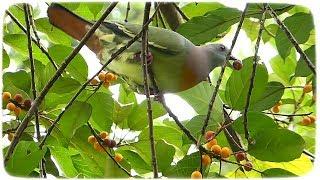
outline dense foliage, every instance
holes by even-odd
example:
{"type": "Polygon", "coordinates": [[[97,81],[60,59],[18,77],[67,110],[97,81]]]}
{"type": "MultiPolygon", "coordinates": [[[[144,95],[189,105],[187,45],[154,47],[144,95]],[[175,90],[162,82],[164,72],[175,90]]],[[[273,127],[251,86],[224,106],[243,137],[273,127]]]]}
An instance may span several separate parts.
{"type": "MultiPolygon", "coordinates": [[[[237,133],[240,145],[245,151],[246,160],[238,162],[241,164],[250,163],[255,170],[228,162],[222,162],[217,158],[202,157],[191,141],[167,115],[160,102],[152,101],[155,146],[159,172],[165,177],[190,177],[193,172],[202,169],[202,177],[257,177],[300,176],[310,172],[313,166],[313,155],[315,151],[315,127],[313,119],[315,115],[315,76],[290,42],[285,34],[271,16],[267,13],[262,36],[262,43],[270,45],[278,51],[278,55],[268,60],[270,68],[260,60],[257,67],[248,115],[248,122],[250,135],[254,142],[249,144],[244,137],[243,116],[252,72],[253,54],[236,55],[243,61],[243,68],[237,71],[227,67],[213,109],[207,129],[216,132],[225,121],[224,108],[235,122],[230,126],[237,133]],[[200,167],[201,159],[206,159],[200,167]],[[299,114],[309,114],[304,116],[299,114]]],[[[121,166],[135,176],[144,177],[152,177],[152,171],[146,99],[140,102],[122,78],[110,82],[112,86],[119,86],[117,96],[103,86],[95,91],[98,86],[93,83],[86,88],[62,117],[41,150],[35,136],[35,118],[30,122],[6,167],[8,173],[15,176],[39,176],[39,162],[44,159],[47,173],[57,177],[83,177],[92,178],[129,177],[99,146],[90,144],[88,139],[92,134],[87,124],[89,121],[97,132],[108,132],[106,148],[121,166]],[[115,141],[116,145],[112,145],[111,141],[115,141]]],[[[3,111],[2,115],[3,139],[12,140],[16,128],[27,112],[29,105],[23,104],[27,99],[33,99],[32,92],[29,55],[27,45],[27,36],[9,17],[5,16],[4,26],[2,66],[3,74],[3,91],[11,93],[11,98],[3,99],[2,107],[3,111]],[[12,99],[16,108],[6,106],[12,99]],[[16,99],[15,94],[20,94],[23,99],[16,99]]],[[[234,32],[241,15],[241,10],[225,6],[219,3],[187,3],[178,5],[190,20],[180,25],[176,31],[198,45],[210,42],[215,42],[234,32]]],[[[82,84],[90,77],[87,61],[79,53],[68,66],[63,74],[56,82],[38,109],[41,135],[45,136],[45,130],[49,127],[82,84]]],[[[312,16],[309,10],[300,6],[279,4],[271,6],[289,29],[312,62],[315,63],[315,32],[312,16]]],[[[46,44],[49,54],[59,66],[74,48],[76,41],[51,25],[39,6],[34,6],[32,12],[36,28],[43,44],[46,44]]],[[[211,74],[212,85],[208,82],[203,82],[191,89],[176,94],[190,105],[198,115],[190,119],[182,122],[194,137],[200,137],[202,125],[208,110],[208,105],[221,69],[217,68],[211,74]]],[[[56,71],[44,53],[33,43],[33,55],[35,59],[35,84],[38,95],[56,71]]],[[[250,4],[242,27],[253,46],[241,48],[253,48],[257,38],[262,10],[262,4],[250,4]]],[[[102,3],[65,3],[64,6],[86,19],[98,19],[108,4],[102,3]]],[[[132,3],[128,21],[141,24],[143,13],[143,3],[132,3]]],[[[223,130],[218,136],[214,137],[221,148],[228,147],[235,153],[240,150],[223,130]]],[[[25,26],[25,15],[21,4],[10,6],[9,11],[25,26]]],[[[126,13],[126,4],[119,4],[109,18],[123,21],[126,13]]],[[[226,157],[232,162],[237,162],[237,157],[225,150],[226,157]]],[[[206,139],[202,138],[200,142],[206,147],[206,139]]],[[[91,137],[90,143],[95,143],[95,138],[91,137]]],[[[154,20],[153,25],[160,24],[154,20]]],[[[7,146],[9,141],[2,142],[7,146]]],[[[199,174],[193,173],[194,178],[199,174]]]]}

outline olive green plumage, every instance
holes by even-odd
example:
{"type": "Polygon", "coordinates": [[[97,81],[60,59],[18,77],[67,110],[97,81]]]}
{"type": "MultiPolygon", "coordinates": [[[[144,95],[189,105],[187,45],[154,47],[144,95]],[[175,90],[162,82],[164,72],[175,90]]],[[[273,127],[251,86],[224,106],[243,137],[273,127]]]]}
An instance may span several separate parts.
{"type": "MultiPolygon", "coordinates": [[[[160,90],[164,92],[178,92],[188,89],[205,80],[209,73],[216,67],[224,64],[228,50],[221,44],[212,44],[200,46],[196,46],[191,42],[176,32],[161,28],[149,26],[148,35],[149,49],[153,58],[150,65],[154,74],[156,82],[160,90]]],[[[103,64],[111,57],[109,56],[123,46],[137,34],[141,31],[141,25],[128,23],[110,22],[105,22],[98,28],[93,37],[86,45],[95,52],[103,64]]],[[[143,92],[143,73],[141,63],[141,59],[137,57],[141,49],[141,39],[134,43],[111,63],[107,67],[108,70],[117,74],[127,81],[127,82],[136,92],[143,92]]],[[[48,10],[48,14],[49,20],[52,24],[73,37],[80,40],[88,30],[93,23],[84,20],[61,6],[53,3],[48,10]],[[74,32],[72,28],[77,28],[74,32]],[[64,22],[69,21],[69,23],[64,22]]]]}

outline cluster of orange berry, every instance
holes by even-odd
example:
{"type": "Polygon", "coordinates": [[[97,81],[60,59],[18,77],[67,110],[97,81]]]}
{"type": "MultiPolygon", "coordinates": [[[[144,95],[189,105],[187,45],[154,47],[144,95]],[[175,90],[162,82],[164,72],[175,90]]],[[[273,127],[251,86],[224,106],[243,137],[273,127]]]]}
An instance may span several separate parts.
{"type": "MultiPolygon", "coordinates": [[[[108,132],[103,131],[101,132],[100,132],[99,136],[103,141],[103,145],[107,147],[112,148],[116,146],[116,142],[113,140],[109,139],[109,135],[108,132]]],[[[92,135],[88,137],[88,142],[91,144],[93,144],[94,149],[100,152],[103,152],[104,151],[103,147],[99,144],[98,140],[92,135]]]]}
{"type": "MultiPolygon", "coordinates": [[[[110,141],[108,132],[103,131],[101,132],[100,132],[99,136],[103,141],[102,145],[106,147],[112,148],[116,146],[116,142],[113,140],[111,140],[110,141]]],[[[94,149],[99,152],[103,152],[104,151],[103,147],[99,144],[98,140],[92,135],[88,137],[88,142],[91,144],[93,144],[94,149]]],[[[115,153],[114,159],[118,162],[121,162],[123,160],[123,156],[119,153],[115,153]]]]}
{"type": "MultiPolygon", "coordinates": [[[[220,156],[222,158],[229,158],[232,152],[231,151],[228,147],[222,147],[220,146],[215,138],[215,132],[211,131],[207,131],[205,135],[206,141],[207,139],[206,147],[209,151],[210,150],[216,155],[220,156]]],[[[207,159],[206,157],[205,159],[207,159]]]]}
{"type": "Polygon", "coordinates": [[[98,75],[98,79],[96,78],[92,79],[92,81],[90,82],[92,85],[96,85],[99,83],[99,79],[102,83],[103,81],[103,86],[107,88],[111,85],[111,83],[117,80],[117,75],[114,74],[110,72],[102,72],[98,75]]]}
{"type": "Polygon", "coordinates": [[[30,109],[32,101],[29,99],[24,100],[21,94],[15,94],[13,98],[12,97],[10,92],[3,92],[2,97],[4,103],[7,103],[6,107],[9,111],[13,112],[16,116],[19,116],[22,110],[22,109],[26,110],[30,109]]]}
{"type": "Polygon", "coordinates": [[[308,115],[310,116],[306,116],[301,120],[300,124],[301,122],[301,125],[306,126],[314,124],[316,120],[316,117],[312,115],[308,115]]]}

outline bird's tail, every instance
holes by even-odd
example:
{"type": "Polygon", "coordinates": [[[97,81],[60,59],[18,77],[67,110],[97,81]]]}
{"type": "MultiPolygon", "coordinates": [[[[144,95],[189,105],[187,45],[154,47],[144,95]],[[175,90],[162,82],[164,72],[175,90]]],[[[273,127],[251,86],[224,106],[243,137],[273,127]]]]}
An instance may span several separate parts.
{"type": "MultiPolygon", "coordinates": [[[[93,24],[87,21],[70,11],[64,7],[56,3],[52,3],[48,8],[47,13],[49,20],[50,23],[55,26],[74,38],[80,41],[88,31],[92,25],[93,24]]],[[[95,34],[90,37],[86,44],[89,48],[90,49],[97,54],[98,53],[99,53],[102,47],[100,43],[99,39],[95,34]]]]}

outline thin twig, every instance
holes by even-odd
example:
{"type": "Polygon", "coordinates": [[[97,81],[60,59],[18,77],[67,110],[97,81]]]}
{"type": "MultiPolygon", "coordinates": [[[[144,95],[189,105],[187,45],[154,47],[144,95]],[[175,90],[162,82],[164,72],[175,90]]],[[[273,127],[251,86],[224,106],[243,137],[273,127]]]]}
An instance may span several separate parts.
{"type": "MultiPolygon", "coordinates": [[[[164,29],[165,28],[166,30],[166,26],[160,11],[158,11],[158,16],[161,23],[164,29]]],[[[159,4],[158,7],[160,7],[159,4]]]]}
{"type": "Polygon", "coordinates": [[[119,168],[125,172],[129,177],[132,177],[131,173],[119,164],[114,158],[106,149],[103,145],[103,140],[101,138],[95,131],[89,122],[87,122],[87,124],[92,134],[97,140],[97,141],[99,144],[107,154],[119,168]]]}
{"type": "MultiPolygon", "coordinates": [[[[30,29],[32,19],[33,19],[30,11],[30,7],[28,4],[24,4],[25,21],[26,25],[27,35],[28,45],[27,43],[28,49],[30,63],[31,79],[31,85],[32,89],[33,99],[36,99],[37,95],[35,83],[35,70],[33,54],[32,43],[30,29]]],[[[35,109],[35,119],[36,135],[37,141],[40,142],[41,135],[40,134],[40,129],[38,113],[38,109],[35,109]]],[[[44,158],[42,158],[39,164],[40,178],[46,178],[45,162],[44,158]]]]}
{"type": "MultiPolygon", "coordinates": [[[[141,48],[142,65],[144,80],[144,92],[146,96],[147,102],[147,112],[148,116],[149,132],[150,148],[151,152],[151,156],[153,171],[154,178],[158,178],[158,170],[157,163],[155,146],[154,142],[153,121],[152,113],[152,109],[150,95],[150,91],[148,81],[148,73],[147,69],[148,69],[147,57],[149,52],[148,51],[148,26],[144,27],[146,28],[143,28],[141,48]]],[[[147,2],[145,5],[143,24],[144,25],[148,21],[150,12],[151,3],[147,2]]]]}
{"type": "Polygon", "coordinates": [[[73,103],[81,93],[86,87],[95,77],[99,75],[99,73],[105,69],[111,62],[123,52],[127,49],[142,36],[142,32],[145,27],[152,21],[152,19],[158,10],[159,9],[158,7],[153,15],[147,22],[143,27],[141,31],[134,37],[129,41],[128,40],[127,44],[120,48],[116,52],[112,54],[109,60],[101,67],[99,71],[94,74],[90,79],[85,82],[77,92],[71,99],[67,104],[63,110],[57,117],[51,126],[47,129],[47,133],[46,135],[41,142],[39,146],[42,147],[44,144],[46,140],[50,135],[52,131],[55,126],[54,125],[59,122],[61,118],[65,112],[73,103]]]}
{"type": "Polygon", "coordinates": [[[173,3],[173,4],[176,9],[180,14],[185,21],[189,21],[189,19],[185,14],[178,6],[176,3],[173,3]]]}
{"type": "Polygon", "coordinates": [[[78,53],[80,50],[85,44],[93,34],[103,21],[111,12],[115,6],[116,6],[117,2],[113,2],[106,10],[100,18],[90,29],[85,35],[80,42],[64,61],[54,75],[40,93],[39,95],[34,101],[31,107],[25,116],[22,122],[17,130],[16,135],[13,140],[9,147],[5,156],[5,165],[6,165],[19,141],[22,134],[34,113],[43,100],[46,95],[68,65],[78,53]]]}
{"type": "Polygon", "coordinates": [[[315,155],[314,155],[308,151],[307,150],[303,150],[303,153],[313,159],[310,160],[313,161],[314,161],[315,157],[315,155]]]}
{"type": "Polygon", "coordinates": [[[205,133],[206,129],[208,125],[214,103],[219,89],[226,66],[227,62],[231,55],[233,49],[237,40],[239,33],[243,23],[248,6],[249,5],[246,5],[243,12],[242,13],[238,26],[233,39],[232,42],[230,49],[226,57],[226,61],[224,65],[223,65],[218,79],[214,90],[208,107],[207,115],[202,128],[200,138],[199,136],[198,143],[202,137],[205,133]]]}
{"type": "MultiPolygon", "coordinates": [[[[31,36],[32,41],[38,46],[42,53],[44,53],[55,69],[56,70],[58,70],[58,65],[57,65],[49,54],[45,47],[40,43],[41,42],[31,36]]],[[[6,10],[6,13],[19,28],[20,28],[26,35],[27,31],[25,28],[18,20],[10,11],[6,10]]]]}
{"type": "Polygon", "coordinates": [[[310,69],[315,75],[316,73],[316,71],[315,66],[308,57],[303,51],[299,45],[298,41],[296,40],[294,36],[286,26],[278,17],[278,16],[275,11],[271,8],[269,4],[268,3],[266,9],[267,7],[268,12],[275,20],[282,30],[286,35],[289,40],[295,48],[300,55],[305,61],[310,69]]]}
{"type": "Polygon", "coordinates": [[[277,113],[263,112],[265,114],[271,114],[279,116],[285,116],[289,117],[300,116],[307,116],[313,113],[313,112],[306,113],[300,114],[285,114],[277,113]]]}
{"type": "Polygon", "coordinates": [[[260,44],[261,36],[262,38],[263,26],[265,21],[266,5],[265,3],[264,6],[263,12],[260,19],[260,26],[257,39],[255,46],[255,52],[253,60],[252,74],[251,74],[249,87],[247,95],[245,107],[243,116],[244,118],[244,123],[243,121],[245,136],[246,140],[247,138],[248,143],[250,143],[249,136],[248,123],[248,118],[247,116],[249,108],[251,96],[254,84],[255,74],[256,76],[256,70],[258,62],[258,52],[260,44]]]}
{"type": "Polygon", "coordinates": [[[128,22],[128,18],[130,9],[130,2],[128,2],[127,5],[126,14],[124,22],[128,22]]]}

